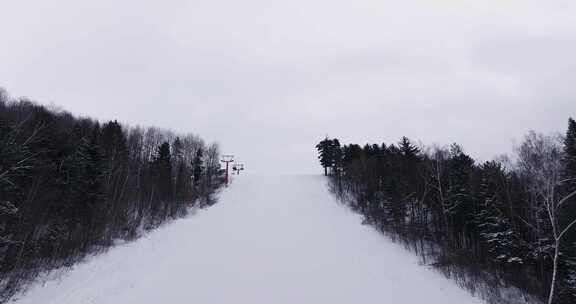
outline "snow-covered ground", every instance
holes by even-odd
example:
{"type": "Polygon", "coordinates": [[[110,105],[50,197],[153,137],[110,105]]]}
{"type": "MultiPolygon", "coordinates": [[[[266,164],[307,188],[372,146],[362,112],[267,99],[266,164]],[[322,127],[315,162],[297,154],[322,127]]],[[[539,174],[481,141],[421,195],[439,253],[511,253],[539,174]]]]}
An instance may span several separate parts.
{"type": "Polygon", "coordinates": [[[76,267],[58,278],[34,286],[15,303],[22,304],[126,304],[130,303],[147,304],[233,303],[238,304],[324,303],[329,304],[347,303],[460,304],[483,303],[434,271],[417,263],[417,258],[368,227],[361,224],[360,217],[337,203],[327,190],[324,179],[319,176],[254,177],[246,175],[235,179],[233,184],[222,193],[219,203],[190,217],[170,223],[135,242],[119,246],[76,267]]]}

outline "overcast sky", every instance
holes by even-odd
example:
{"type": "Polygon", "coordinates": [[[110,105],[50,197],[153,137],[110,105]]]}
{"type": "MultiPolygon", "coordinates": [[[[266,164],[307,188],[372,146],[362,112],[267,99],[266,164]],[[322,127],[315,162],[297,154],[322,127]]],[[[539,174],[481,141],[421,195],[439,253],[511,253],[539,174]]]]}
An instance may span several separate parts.
{"type": "Polygon", "coordinates": [[[14,96],[27,96],[44,104],[55,104],[75,113],[102,119],[116,119],[133,125],[154,126],[198,134],[208,140],[220,142],[223,152],[234,154],[253,172],[279,171],[285,173],[320,172],[313,146],[326,135],[340,138],[343,143],[396,142],[404,135],[416,141],[445,144],[458,141],[476,159],[487,159],[512,150],[513,142],[529,130],[565,132],[568,116],[576,116],[576,0],[564,0],[213,0],[207,1],[185,0],[150,1],[140,0],[0,0],[0,84],[14,96]]]}

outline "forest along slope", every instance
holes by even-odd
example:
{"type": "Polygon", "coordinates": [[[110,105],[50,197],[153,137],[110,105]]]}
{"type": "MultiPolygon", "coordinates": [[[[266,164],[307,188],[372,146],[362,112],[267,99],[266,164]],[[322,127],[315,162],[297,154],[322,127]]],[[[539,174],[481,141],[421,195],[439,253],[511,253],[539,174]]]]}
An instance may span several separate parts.
{"type": "Polygon", "coordinates": [[[369,227],[361,224],[360,217],[337,203],[328,191],[325,178],[318,176],[298,176],[266,177],[240,176],[222,193],[219,203],[190,217],[170,223],[140,240],[114,248],[107,253],[77,266],[60,277],[35,286],[15,303],[75,304],[92,303],[102,304],[123,303],[155,304],[160,303],[182,304],[197,303],[331,303],[429,303],[456,304],[483,303],[432,270],[418,264],[416,258],[369,227]]]}

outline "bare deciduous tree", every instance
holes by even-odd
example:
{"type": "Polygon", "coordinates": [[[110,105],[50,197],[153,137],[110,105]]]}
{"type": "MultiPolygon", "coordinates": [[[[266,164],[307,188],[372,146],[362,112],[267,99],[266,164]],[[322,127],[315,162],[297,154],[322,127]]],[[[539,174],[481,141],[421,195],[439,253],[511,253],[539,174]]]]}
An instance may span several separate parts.
{"type": "Polygon", "coordinates": [[[560,213],[563,205],[576,195],[576,191],[570,193],[566,195],[562,196],[560,189],[563,182],[563,164],[562,145],[560,136],[547,136],[531,131],[524,139],[523,143],[517,148],[518,158],[518,165],[520,169],[525,175],[529,182],[528,186],[530,191],[534,196],[538,205],[537,208],[542,208],[545,212],[551,228],[552,237],[554,242],[553,247],[553,270],[548,299],[548,304],[552,304],[554,300],[556,291],[561,244],[565,235],[576,223],[576,218],[571,221],[568,225],[560,226],[560,213]]]}

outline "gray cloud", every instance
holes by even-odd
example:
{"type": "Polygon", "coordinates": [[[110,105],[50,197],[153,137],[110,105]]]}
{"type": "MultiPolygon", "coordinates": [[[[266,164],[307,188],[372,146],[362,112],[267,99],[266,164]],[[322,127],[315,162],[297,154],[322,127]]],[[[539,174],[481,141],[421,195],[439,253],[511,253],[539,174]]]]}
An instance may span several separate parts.
{"type": "Polygon", "coordinates": [[[572,1],[554,0],[546,2],[527,0],[488,1],[450,0],[265,1],[261,0],[231,1],[139,1],[5,0],[2,5],[3,16],[0,20],[0,84],[16,95],[26,95],[45,103],[53,102],[73,112],[108,119],[116,118],[131,124],[150,125],[197,133],[208,139],[221,142],[225,152],[236,154],[252,171],[264,172],[276,168],[282,172],[316,172],[314,144],[325,135],[338,136],[345,142],[395,142],[403,135],[429,143],[459,142],[475,157],[487,159],[511,149],[511,141],[532,128],[544,131],[563,131],[568,115],[576,116],[575,65],[573,55],[576,48],[576,4],[572,1]]]}

